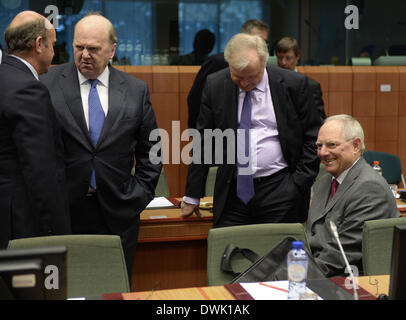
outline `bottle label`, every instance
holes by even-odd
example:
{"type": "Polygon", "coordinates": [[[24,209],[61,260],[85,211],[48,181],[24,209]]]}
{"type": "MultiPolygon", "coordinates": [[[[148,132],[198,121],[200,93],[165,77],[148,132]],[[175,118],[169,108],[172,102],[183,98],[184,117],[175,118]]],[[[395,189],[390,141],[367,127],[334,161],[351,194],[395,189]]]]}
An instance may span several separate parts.
{"type": "Polygon", "coordinates": [[[299,264],[291,264],[288,268],[288,274],[289,280],[296,282],[301,282],[305,280],[306,276],[306,270],[304,266],[299,264]]]}

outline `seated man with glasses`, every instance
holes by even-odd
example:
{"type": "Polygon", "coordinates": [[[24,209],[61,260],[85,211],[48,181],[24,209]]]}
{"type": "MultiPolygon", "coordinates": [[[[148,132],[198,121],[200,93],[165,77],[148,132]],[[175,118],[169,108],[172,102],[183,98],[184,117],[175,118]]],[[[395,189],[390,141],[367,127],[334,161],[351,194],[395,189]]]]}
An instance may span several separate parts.
{"type": "Polygon", "coordinates": [[[362,229],[365,221],[370,220],[400,217],[400,213],[397,209],[396,201],[385,179],[374,171],[370,165],[361,157],[365,148],[363,130],[358,121],[348,115],[335,115],[326,119],[322,127],[320,128],[316,145],[318,156],[328,173],[321,178],[316,187],[310,208],[306,227],[306,231],[313,257],[328,277],[345,274],[345,263],[337,243],[330,228],[330,221],[336,223],[338,234],[350,265],[355,265],[360,271],[362,266],[362,229]]]}

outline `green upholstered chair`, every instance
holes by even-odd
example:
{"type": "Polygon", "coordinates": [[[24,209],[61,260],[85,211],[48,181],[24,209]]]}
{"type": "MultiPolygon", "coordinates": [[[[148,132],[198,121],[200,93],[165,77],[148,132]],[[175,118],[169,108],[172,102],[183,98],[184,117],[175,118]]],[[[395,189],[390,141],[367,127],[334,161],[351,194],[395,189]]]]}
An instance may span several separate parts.
{"type": "MultiPolygon", "coordinates": [[[[241,248],[249,248],[262,256],[273,248],[275,245],[288,236],[293,237],[304,242],[310,253],[310,250],[304,228],[301,224],[288,224],[276,223],[274,224],[261,224],[237,226],[210,229],[208,236],[207,272],[208,285],[212,286],[217,285],[222,285],[228,283],[232,280],[232,276],[221,271],[221,262],[224,251],[228,244],[232,243],[241,248]]],[[[233,260],[233,270],[238,273],[247,269],[251,264],[251,262],[237,254],[233,260]]]]}
{"type": "Polygon", "coordinates": [[[158,181],[157,186],[155,190],[155,197],[169,197],[170,195],[169,189],[165,173],[163,167],[158,181]]]}
{"type": "Polygon", "coordinates": [[[401,181],[404,185],[404,179],[402,174],[401,159],[396,155],[392,154],[378,151],[365,151],[363,154],[364,160],[372,166],[374,161],[379,161],[382,169],[382,173],[383,177],[387,180],[388,184],[399,184],[401,181]]]}
{"type": "Polygon", "coordinates": [[[406,218],[391,218],[389,219],[372,220],[364,222],[362,237],[362,247],[363,267],[364,275],[379,275],[390,274],[392,249],[393,242],[394,226],[400,224],[406,224],[406,218]]]}
{"type": "MultiPolygon", "coordinates": [[[[170,195],[169,189],[165,173],[163,168],[162,168],[159,179],[157,185],[155,189],[155,197],[169,197],[170,195]]],[[[135,173],[135,168],[132,168],[131,174],[134,175],[135,173]]]]}
{"type": "Polygon", "coordinates": [[[33,238],[17,239],[9,241],[9,248],[25,248],[55,246],[67,246],[67,294],[68,298],[77,297],[84,297],[99,296],[104,293],[108,293],[129,292],[130,288],[129,283],[125,260],[120,239],[120,237],[112,235],[68,235],[64,236],[50,236],[33,238]]]}
{"type": "Polygon", "coordinates": [[[208,175],[206,180],[205,191],[205,196],[209,197],[214,195],[214,189],[217,171],[219,167],[215,166],[214,167],[210,167],[208,175]]]}

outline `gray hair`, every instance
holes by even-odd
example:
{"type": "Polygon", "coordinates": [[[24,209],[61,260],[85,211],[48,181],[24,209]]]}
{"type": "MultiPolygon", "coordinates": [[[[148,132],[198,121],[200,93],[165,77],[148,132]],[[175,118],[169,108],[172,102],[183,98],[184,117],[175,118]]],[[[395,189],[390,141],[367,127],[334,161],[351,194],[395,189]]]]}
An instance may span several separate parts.
{"type": "Polygon", "coordinates": [[[340,121],[343,123],[343,131],[342,133],[345,140],[349,140],[357,138],[360,138],[362,143],[361,149],[361,153],[363,153],[365,149],[364,136],[364,132],[361,125],[356,119],[349,115],[345,114],[341,114],[337,115],[334,115],[329,117],[325,119],[324,123],[326,123],[333,120],[340,121]]]}
{"type": "Polygon", "coordinates": [[[268,50],[266,43],[260,36],[256,35],[251,35],[243,33],[240,33],[233,36],[228,43],[225,49],[224,55],[227,62],[233,67],[238,70],[244,69],[250,62],[250,61],[244,54],[245,51],[251,49],[255,49],[259,56],[260,60],[265,68],[269,55],[268,50]]]}
{"type": "Polygon", "coordinates": [[[39,18],[32,21],[23,24],[16,27],[12,27],[8,26],[4,33],[5,47],[8,54],[21,53],[29,51],[35,47],[35,43],[38,36],[43,38],[45,47],[48,47],[47,32],[48,28],[47,24],[47,20],[44,18],[39,18]]]}

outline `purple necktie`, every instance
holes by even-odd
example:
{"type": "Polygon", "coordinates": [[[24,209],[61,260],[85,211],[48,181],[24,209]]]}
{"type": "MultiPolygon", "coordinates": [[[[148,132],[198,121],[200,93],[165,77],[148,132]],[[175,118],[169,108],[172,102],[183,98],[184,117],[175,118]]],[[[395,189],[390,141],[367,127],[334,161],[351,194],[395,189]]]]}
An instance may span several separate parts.
{"type": "MultiPolygon", "coordinates": [[[[239,158],[237,155],[237,196],[246,204],[253,198],[254,194],[254,190],[253,175],[248,173],[251,160],[250,162],[248,159],[247,164],[239,163],[239,158]],[[246,172],[240,172],[242,168],[246,172]]],[[[240,161],[245,158],[250,156],[250,139],[251,117],[251,107],[252,109],[251,101],[250,92],[246,92],[243,104],[239,129],[243,130],[245,150],[239,150],[240,153],[243,152],[245,157],[240,157],[240,161]]]]}
{"type": "MultiPolygon", "coordinates": [[[[95,148],[98,141],[104,124],[105,116],[100,100],[97,89],[98,79],[90,80],[91,88],[89,94],[88,100],[89,106],[89,131],[92,142],[95,148]]],[[[90,184],[92,188],[96,189],[95,169],[92,170],[92,171],[90,184]]]]}
{"type": "Polygon", "coordinates": [[[336,192],[338,187],[339,183],[334,177],[331,185],[331,191],[330,198],[332,198],[336,192]]]}

